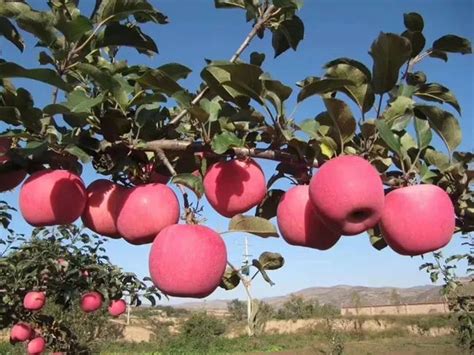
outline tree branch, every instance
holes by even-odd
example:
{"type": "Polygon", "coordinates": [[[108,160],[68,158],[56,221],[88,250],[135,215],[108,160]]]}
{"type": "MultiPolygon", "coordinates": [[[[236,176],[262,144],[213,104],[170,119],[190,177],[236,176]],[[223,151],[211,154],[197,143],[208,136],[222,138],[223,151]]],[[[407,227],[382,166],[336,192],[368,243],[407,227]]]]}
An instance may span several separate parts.
{"type": "MultiPolygon", "coordinates": [[[[240,46],[231,58],[229,62],[234,63],[238,59],[243,52],[249,45],[258,32],[273,15],[273,11],[275,10],[275,6],[271,5],[267,9],[259,19],[240,46]]],[[[202,91],[198,93],[196,97],[191,101],[191,105],[196,105],[204,96],[208,92],[209,88],[207,85],[202,91]]],[[[175,117],[169,122],[173,125],[177,123],[189,112],[188,109],[184,109],[175,117]]]]}
{"type": "MultiPolygon", "coordinates": [[[[279,150],[271,150],[256,148],[233,147],[224,155],[235,155],[245,157],[251,157],[269,160],[279,161],[295,165],[302,164],[312,167],[318,167],[319,165],[317,160],[315,159],[311,162],[306,162],[296,155],[279,150]]],[[[145,143],[140,149],[157,152],[159,158],[161,153],[166,150],[173,151],[181,151],[204,152],[207,154],[217,156],[222,156],[211,151],[205,146],[203,142],[196,142],[177,140],[156,140],[145,143]]]]}

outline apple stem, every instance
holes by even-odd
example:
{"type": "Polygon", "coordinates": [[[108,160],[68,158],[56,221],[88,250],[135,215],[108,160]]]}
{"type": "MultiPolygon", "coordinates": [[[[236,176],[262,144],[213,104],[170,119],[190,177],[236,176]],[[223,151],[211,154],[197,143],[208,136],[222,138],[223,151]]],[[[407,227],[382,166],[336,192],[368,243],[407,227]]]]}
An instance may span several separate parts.
{"type": "MultiPolygon", "coordinates": [[[[188,195],[184,187],[180,184],[176,184],[181,192],[182,193],[184,206],[185,214],[184,218],[187,224],[198,224],[198,219],[197,219],[193,210],[190,206],[188,195]]],[[[176,176],[178,174],[162,149],[159,148],[155,150],[158,157],[161,161],[166,167],[168,169],[172,176],[176,176]]]]}

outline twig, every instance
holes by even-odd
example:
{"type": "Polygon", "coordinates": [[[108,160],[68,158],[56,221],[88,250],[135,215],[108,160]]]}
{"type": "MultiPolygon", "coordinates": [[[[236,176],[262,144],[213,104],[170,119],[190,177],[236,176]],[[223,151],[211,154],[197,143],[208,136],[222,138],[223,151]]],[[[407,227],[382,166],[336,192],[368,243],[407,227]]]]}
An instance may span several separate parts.
{"type": "MultiPolygon", "coordinates": [[[[229,62],[234,63],[238,59],[243,52],[249,45],[260,29],[264,26],[268,19],[274,15],[275,6],[271,5],[267,9],[254,26],[240,46],[231,58],[229,62]]],[[[202,90],[191,102],[191,105],[196,105],[204,96],[208,91],[210,87],[206,86],[202,90]]],[[[187,113],[189,113],[188,109],[184,109],[175,117],[170,121],[170,124],[175,124],[179,122],[187,113]]]]}
{"type": "MultiPolygon", "coordinates": [[[[301,164],[305,164],[311,167],[318,167],[319,165],[317,160],[315,159],[311,162],[304,162],[299,156],[279,150],[271,150],[256,148],[233,147],[223,155],[234,155],[246,157],[251,157],[269,160],[280,161],[287,163],[296,165],[301,164]]],[[[204,152],[209,155],[222,156],[209,150],[202,142],[196,142],[176,140],[156,140],[145,143],[140,149],[157,152],[159,157],[159,151],[181,151],[204,152]]]]}
{"type": "MultiPolygon", "coordinates": [[[[185,219],[188,224],[197,224],[197,220],[195,217],[194,213],[190,207],[188,195],[185,189],[181,184],[177,184],[178,187],[182,194],[183,198],[184,205],[185,211],[185,219]]],[[[161,161],[166,167],[173,176],[177,175],[176,171],[170,162],[163,150],[159,148],[154,150],[158,157],[161,161]]]]}

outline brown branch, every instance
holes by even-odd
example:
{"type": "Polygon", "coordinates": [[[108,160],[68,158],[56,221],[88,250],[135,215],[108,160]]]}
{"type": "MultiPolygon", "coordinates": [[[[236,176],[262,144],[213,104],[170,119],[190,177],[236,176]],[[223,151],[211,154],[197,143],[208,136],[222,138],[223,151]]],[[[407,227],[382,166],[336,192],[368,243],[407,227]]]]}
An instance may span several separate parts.
{"type": "MultiPolygon", "coordinates": [[[[231,58],[229,62],[234,63],[238,59],[243,52],[249,45],[258,32],[274,14],[275,6],[271,5],[267,9],[259,19],[240,46],[231,58]]],[[[204,96],[208,91],[210,87],[206,86],[197,95],[191,102],[191,105],[196,105],[204,96]]],[[[175,117],[169,122],[173,125],[177,123],[189,112],[188,109],[184,109],[175,117]]]]}
{"type": "MultiPolygon", "coordinates": [[[[256,148],[251,148],[235,147],[230,149],[223,155],[235,155],[243,157],[251,157],[269,160],[279,161],[295,165],[300,164],[305,164],[311,167],[318,167],[318,162],[316,159],[311,162],[306,162],[304,161],[296,155],[279,150],[271,150],[256,148]]],[[[217,156],[222,156],[211,151],[201,142],[194,142],[178,140],[156,140],[145,143],[146,144],[141,148],[144,150],[157,152],[158,156],[165,151],[181,151],[204,152],[207,154],[217,156]]]]}

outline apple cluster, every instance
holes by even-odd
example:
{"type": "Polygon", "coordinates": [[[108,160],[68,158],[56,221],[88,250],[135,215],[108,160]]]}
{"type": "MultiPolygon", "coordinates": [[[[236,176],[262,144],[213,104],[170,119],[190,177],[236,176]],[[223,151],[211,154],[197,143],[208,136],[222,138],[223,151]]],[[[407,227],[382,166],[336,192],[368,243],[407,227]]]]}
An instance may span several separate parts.
{"type": "MultiPolygon", "coordinates": [[[[33,328],[30,324],[23,322],[19,322],[12,327],[10,333],[10,340],[12,343],[23,342],[27,342],[27,352],[29,355],[38,354],[42,354],[45,350],[46,346],[46,342],[39,332],[33,328]]],[[[32,312],[39,311],[43,308],[46,302],[46,296],[44,292],[40,291],[29,291],[25,296],[23,300],[23,307],[27,310],[32,312]]],[[[81,310],[87,313],[98,310],[102,305],[103,299],[102,295],[98,292],[93,291],[82,294],[80,306],[81,310]]],[[[109,315],[116,317],[124,313],[126,309],[126,304],[124,300],[120,299],[118,300],[112,300],[108,308],[109,315]]]]}
{"type": "Polygon", "coordinates": [[[455,215],[453,203],[445,191],[434,185],[413,185],[392,190],[386,194],[379,173],[369,162],[357,156],[341,156],[324,163],[311,180],[309,186],[296,186],[286,192],[279,204],[277,211],[277,219],[280,231],[287,242],[291,244],[325,250],[335,245],[342,235],[353,236],[379,225],[385,241],[397,254],[413,256],[419,255],[442,248],[449,243],[455,228],[455,215]]]}
{"type": "MultiPolygon", "coordinates": [[[[81,216],[85,226],[99,234],[113,238],[122,238],[134,245],[153,243],[149,258],[149,267],[152,280],[159,289],[168,295],[183,297],[206,297],[218,287],[226,267],[227,251],[221,236],[207,226],[179,223],[180,207],[176,194],[167,184],[168,179],[153,171],[153,167],[147,165],[144,172],[149,177],[148,182],[138,181],[136,186],[128,188],[105,179],[96,180],[86,188],[80,177],[70,171],[47,169],[33,173],[24,183],[20,192],[20,210],[26,221],[34,226],[47,226],[72,223],[81,216]]],[[[454,234],[455,216],[452,200],[445,191],[434,185],[416,185],[395,189],[387,193],[377,170],[366,160],[360,157],[346,155],[331,159],[322,165],[307,185],[294,186],[284,194],[277,208],[277,222],[282,236],[288,244],[326,250],[334,246],[342,236],[357,235],[378,225],[388,245],[398,254],[414,256],[436,250],[446,245],[454,234]]],[[[266,179],[260,166],[249,157],[217,162],[208,169],[203,180],[204,192],[209,203],[220,215],[230,218],[247,211],[261,203],[267,192],[266,179]]],[[[8,147],[4,145],[2,160],[8,161],[8,147]]]]}

